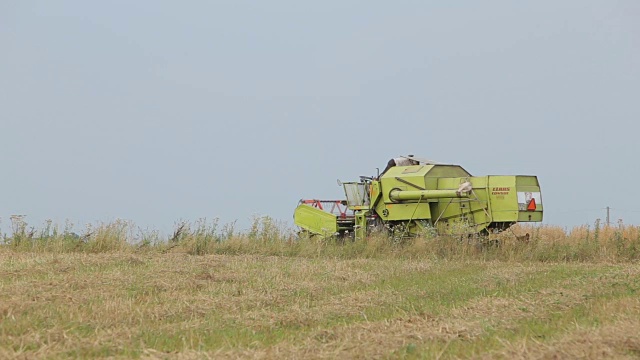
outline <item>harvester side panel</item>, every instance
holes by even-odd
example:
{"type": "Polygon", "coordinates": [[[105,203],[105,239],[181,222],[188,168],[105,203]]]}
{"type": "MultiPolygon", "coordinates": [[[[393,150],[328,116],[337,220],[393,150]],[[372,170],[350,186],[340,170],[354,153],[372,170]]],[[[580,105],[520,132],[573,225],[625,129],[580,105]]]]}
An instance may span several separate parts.
{"type": "Polygon", "coordinates": [[[516,222],[518,218],[518,207],[516,185],[516,176],[488,176],[488,183],[489,199],[491,203],[492,217],[494,222],[503,222],[507,223],[516,222]]]}
{"type": "Polygon", "coordinates": [[[432,209],[434,224],[440,233],[456,234],[467,233],[476,233],[481,231],[486,228],[491,221],[486,194],[486,178],[482,177],[465,177],[463,178],[439,178],[436,185],[438,189],[457,189],[463,183],[467,181],[471,182],[474,191],[469,193],[468,198],[454,199],[439,199],[437,203],[432,204],[432,209]]]}
{"type": "Polygon", "coordinates": [[[385,204],[380,203],[376,209],[377,212],[383,220],[393,221],[413,219],[413,220],[420,219],[431,219],[431,210],[428,202],[426,199],[419,203],[418,202],[397,204],[393,203],[385,204]]]}

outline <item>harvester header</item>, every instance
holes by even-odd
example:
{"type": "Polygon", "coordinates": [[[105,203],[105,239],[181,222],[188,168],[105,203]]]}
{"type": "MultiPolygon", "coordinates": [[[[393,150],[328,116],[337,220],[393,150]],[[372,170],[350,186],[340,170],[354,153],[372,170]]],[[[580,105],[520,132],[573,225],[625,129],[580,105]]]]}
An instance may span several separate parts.
{"type": "Polygon", "coordinates": [[[434,229],[441,234],[488,234],[504,230],[518,222],[540,222],[543,218],[543,208],[540,188],[537,177],[528,175],[486,176],[473,176],[459,165],[441,164],[421,159],[408,166],[393,166],[377,177],[360,177],[360,181],[342,183],[346,200],[302,200],[294,212],[294,221],[301,229],[314,235],[326,236],[355,234],[356,238],[365,237],[370,231],[385,229],[399,232],[404,236],[415,236],[428,229],[434,229]]]}

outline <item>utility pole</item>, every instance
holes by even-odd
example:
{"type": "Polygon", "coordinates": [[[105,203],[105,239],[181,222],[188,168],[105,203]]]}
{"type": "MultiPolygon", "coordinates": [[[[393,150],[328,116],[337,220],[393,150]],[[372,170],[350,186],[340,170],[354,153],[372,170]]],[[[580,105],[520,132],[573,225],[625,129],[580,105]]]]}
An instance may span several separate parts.
{"type": "Polygon", "coordinates": [[[606,208],[606,225],[609,226],[610,226],[610,208],[608,205],[606,208]]]}

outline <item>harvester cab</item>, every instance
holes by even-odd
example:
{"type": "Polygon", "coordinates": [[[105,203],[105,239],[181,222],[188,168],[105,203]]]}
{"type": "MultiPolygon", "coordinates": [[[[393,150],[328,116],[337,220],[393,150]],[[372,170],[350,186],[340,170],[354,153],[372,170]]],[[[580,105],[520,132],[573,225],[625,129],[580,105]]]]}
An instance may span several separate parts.
{"type": "Polygon", "coordinates": [[[343,182],[342,184],[345,193],[347,206],[352,210],[361,210],[369,207],[370,203],[370,193],[369,189],[372,179],[372,178],[365,177],[361,176],[361,182],[343,182]]]}
{"type": "Polygon", "coordinates": [[[302,230],[314,235],[327,236],[353,234],[356,239],[364,237],[375,228],[392,230],[405,236],[415,236],[427,231],[434,230],[441,234],[476,234],[498,232],[506,229],[518,222],[542,222],[543,208],[539,183],[536,176],[488,176],[474,177],[459,165],[442,164],[426,159],[410,157],[419,161],[416,165],[391,167],[378,178],[360,176],[360,181],[341,183],[344,189],[346,200],[302,200],[294,213],[294,221],[302,230]]]}

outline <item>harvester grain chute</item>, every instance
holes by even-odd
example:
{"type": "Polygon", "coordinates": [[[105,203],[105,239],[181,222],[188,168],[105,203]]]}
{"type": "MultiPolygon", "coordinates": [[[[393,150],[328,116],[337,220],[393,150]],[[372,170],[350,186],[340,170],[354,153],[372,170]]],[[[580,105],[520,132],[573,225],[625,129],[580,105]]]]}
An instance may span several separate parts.
{"type": "Polygon", "coordinates": [[[346,200],[301,200],[294,213],[294,223],[305,232],[323,237],[352,235],[356,238],[362,238],[372,231],[383,229],[411,237],[433,230],[440,234],[470,235],[495,233],[506,229],[519,222],[542,222],[543,208],[539,183],[536,176],[515,175],[503,176],[472,176],[459,165],[441,164],[412,157],[415,165],[391,167],[378,177],[360,177],[360,181],[340,183],[344,189],[346,200]]]}

